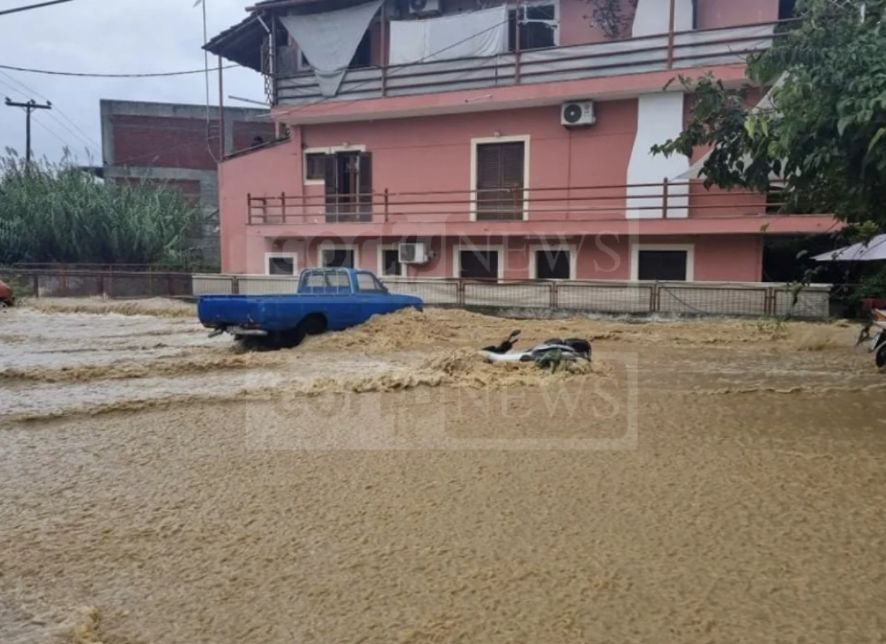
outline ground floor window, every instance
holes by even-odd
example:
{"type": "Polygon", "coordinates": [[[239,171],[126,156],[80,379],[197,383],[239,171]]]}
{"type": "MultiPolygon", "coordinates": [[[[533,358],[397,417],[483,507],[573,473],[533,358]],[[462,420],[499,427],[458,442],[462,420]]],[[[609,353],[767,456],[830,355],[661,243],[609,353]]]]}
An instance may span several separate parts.
{"type": "Polygon", "coordinates": [[[265,256],[265,273],[268,275],[284,275],[291,276],[296,274],[297,270],[297,257],[295,253],[267,253],[265,256]]]}
{"type": "Polygon", "coordinates": [[[501,277],[503,267],[501,263],[501,252],[497,249],[459,249],[456,256],[457,262],[457,276],[466,279],[497,279],[501,277]]]}
{"type": "Polygon", "coordinates": [[[634,279],[656,281],[691,281],[693,277],[693,269],[692,265],[693,249],[691,245],[657,246],[653,245],[641,246],[635,247],[633,261],[634,265],[632,271],[634,279]]]}
{"type": "Polygon", "coordinates": [[[355,268],[355,251],[351,248],[322,248],[320,251],[320,266],[326,268],[355,268]]]}
{"type": "Polygon", "coordinates": [[[533,270],[531,276],[537,279],[556,279],[561,280],[574,279],[574,255],[572,250],[567,248],[537,248],[532,251],[533,270]]]}
{"type": "Polygon", "coordinates": [[[399,277],[403,275],[403,271],[404,265],[400,263],[399,255],[399,251],[398,247],[387,247],[380,250],[379,274],[384,277],[399,277]]]}

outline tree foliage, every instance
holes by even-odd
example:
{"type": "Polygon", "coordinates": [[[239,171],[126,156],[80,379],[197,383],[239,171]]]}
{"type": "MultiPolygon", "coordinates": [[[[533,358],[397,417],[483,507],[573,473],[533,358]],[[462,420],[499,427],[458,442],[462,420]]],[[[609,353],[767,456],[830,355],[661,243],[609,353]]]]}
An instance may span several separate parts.
{"type": "Polygon", "coordinates": [[[591,9],[591,22],[600,29],[609,39],[619,39],[627,37],[628,33],[637,5],[638,0],[585,0],[591,9]]]}
{"type": "Polygon", "coordinates": [[[158,186],[102,182],[66,160],[59,163],[32,163],[28,172],[21,159],[9,150],[8,156],[0,159],[0,263],[34,262],[159,264],[182,267],[188,264],[192,234],[199,219],[196,210],[186,203],[179,192],[158,186]]]}
{"type": "Polygon", "coordinates": [[[791,212],[829,212],[859,227],[868,234],[886,225],[886,24],[886,0],[798,0],[797,22],[776,37],[774,46],[749,60],[749,77],[755,86],[771,88],[772,105],[754,109],[747,105],[748,87],[732,90],[710,76],[694,81],[680,79],[695,98],[690,121],[681,136],[653,147],[653,153],[689,155],[698,146],[712,147],[702,171],[706,184],[729,188],[740,187],[766,192],[777,177],[782,178],[785,209],[791,212]]]}

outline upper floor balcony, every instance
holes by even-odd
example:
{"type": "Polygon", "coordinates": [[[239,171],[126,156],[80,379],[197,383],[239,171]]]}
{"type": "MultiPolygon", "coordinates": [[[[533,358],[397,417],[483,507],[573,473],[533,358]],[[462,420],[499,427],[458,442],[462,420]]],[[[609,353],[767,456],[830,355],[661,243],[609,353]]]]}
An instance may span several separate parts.
{"type": "Polygon", "coordinates": [[[425,15],[410,8],[418,5],[394,0],[340,0],[331,11],[330,4],[305,0],[275,0],[257,5],[249,19],[214,38],[206,47],[209,51],[264,73],[269,102],[289,115],[331,102],[379,99],[523,86],[688,69],[743,65],[748,55],[767,49],[783,32],[784,0],[748,0],[739,4],[731,0],[624,0],[620,24],[605,26],[588,14],[595,0],[535,0],[472,11],[472,3],[465,0],[422,0],[439,10],[425,15]],[[367,22],[359,23],[361,10],[367,22]]]}
{"type": "Polygon", "coordinates": [[[737,190],[706,189],[700,180],[666,180],[660,183],[531,188],[502,188],[459,191],[433,190],[402,192],[385,191],[364,193],[248,195],[244,223],[273,236],[323,236],[360,237],[465,234],[540,236],[610,233],[621,234],[711,234],[820,233],[835,225],[831,215],[787,215],[779,212],[783,204],[778,193],[763,195],[737,190]]]}

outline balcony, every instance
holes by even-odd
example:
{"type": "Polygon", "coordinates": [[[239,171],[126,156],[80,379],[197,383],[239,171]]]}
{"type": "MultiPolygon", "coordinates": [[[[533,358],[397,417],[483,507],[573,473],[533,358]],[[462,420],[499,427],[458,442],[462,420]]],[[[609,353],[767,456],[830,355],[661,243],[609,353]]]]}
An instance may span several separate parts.
{"type": "Polygon", "coordinates": [[[524,235],[619,233],[672,234],[731,233],[758,234],[762,231],[808,233],[823,232],[835,222],[830,215],[794,215],[774,214],[783,204],[762,195],[741,191],[707,190],[698,179],[657,183],[572,187],[521,188],[510,190],[393,192],[388,190],[364,194],[332,195],[247,195],[246,224],[251,227],[267,227],[267,234],[314,236],[328,234],[346,236],[471,234],[524,235]]]}
{"type": "Polygon", "coordinates": [[[767,49],[780,34],[779,24],[792,21],[780,21],[770,23],[678,32],[596,43],[538,49],[480,58],[468,58],[348,70],[337,96],[324,99],[312,71],[289,75],[276,75],[271,100],[273,104],[285,106],[309,106],[320,102],[372,99],[578,80],[634,74],[738,64],[742,64],[748,55],[767,49]]]}

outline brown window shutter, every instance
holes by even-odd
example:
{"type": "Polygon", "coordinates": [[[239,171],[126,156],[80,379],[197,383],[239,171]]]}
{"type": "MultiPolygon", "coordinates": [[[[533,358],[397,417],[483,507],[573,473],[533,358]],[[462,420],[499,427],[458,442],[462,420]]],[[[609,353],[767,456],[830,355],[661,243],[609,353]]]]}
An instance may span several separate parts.
{"type": "Polygon", "coordinates": [[[324,170],[325,196],[327,221],[335,221],[338,215],[338,196],[339,192],[338,185],[337,158],[334,154],[325,155],[324,170]]]}
{"type": "Polygon", "coordinates": [[[524,167],[525,151],[523,142],[482,144],[477,147],[477,208],[479,219],[507,219],[522,218],[523,204],[523,190],[525,186],[524,167]]]}
{"type": "Polygon", "coordinates": [[[371,219],[373,204],[372,171],[371,154],[367,152],[361,152],[358,157],[359,197],[361,220],[367,220],[371,219]]]}

